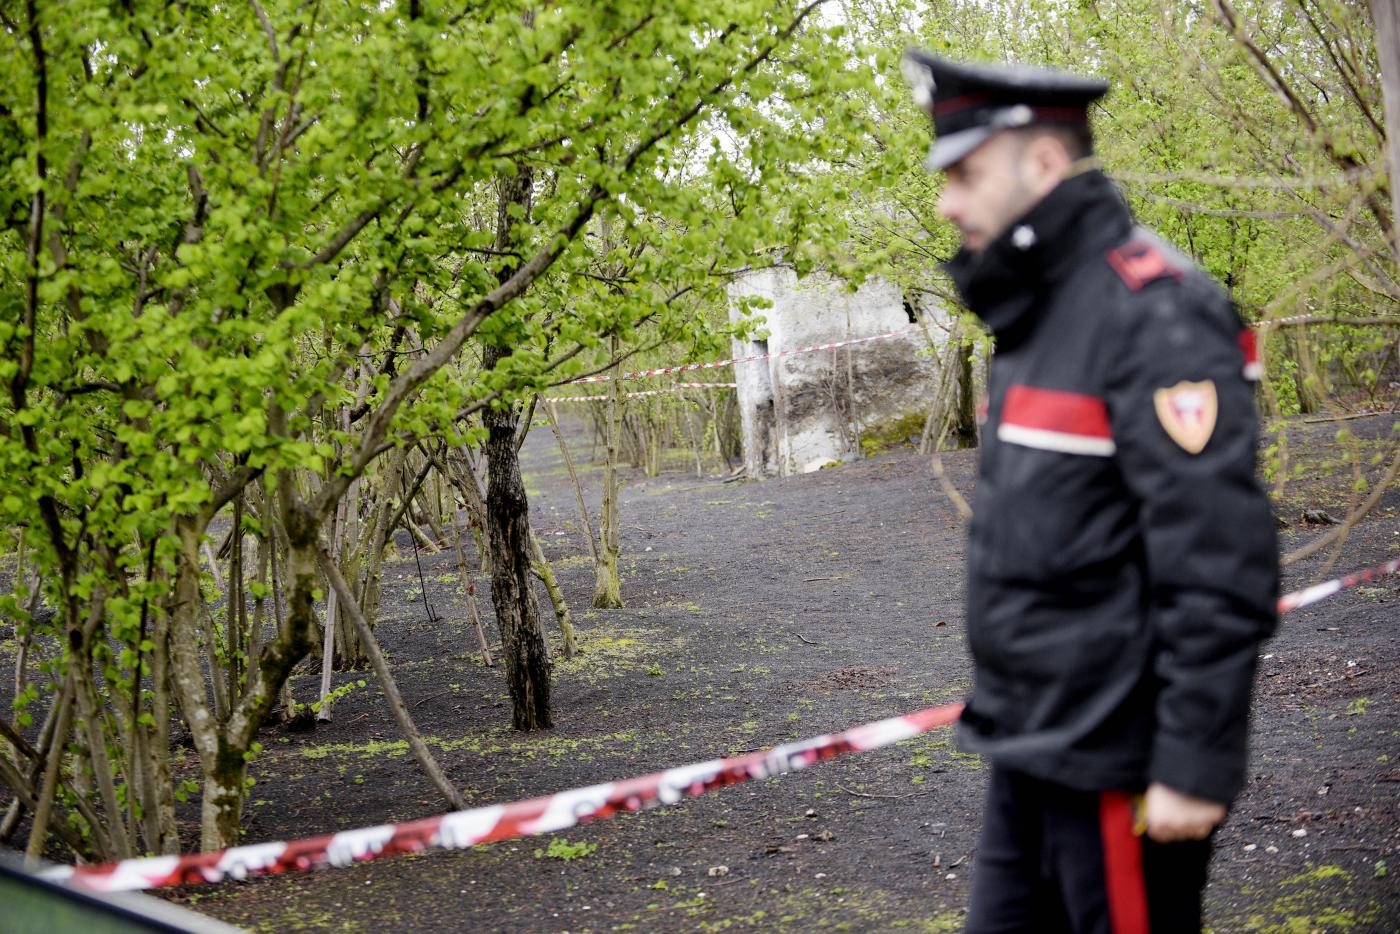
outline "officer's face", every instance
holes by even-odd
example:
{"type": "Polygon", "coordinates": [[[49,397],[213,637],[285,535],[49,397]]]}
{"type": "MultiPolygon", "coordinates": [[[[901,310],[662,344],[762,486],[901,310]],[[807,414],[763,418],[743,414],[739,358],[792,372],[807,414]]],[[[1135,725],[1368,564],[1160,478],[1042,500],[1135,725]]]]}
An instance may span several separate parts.
{"type": "Polygon", "coordinates": [[[1015,221],[1026,213],[1057,184],[1062,174],[1045,161],[1044,138],[1031,138],[1019,133],[1001,131],[957,163],[946,169],[946,182],[938,204],[939,213],[959,227],[965,247],[974,252],[982,251],[1015,221]]]}

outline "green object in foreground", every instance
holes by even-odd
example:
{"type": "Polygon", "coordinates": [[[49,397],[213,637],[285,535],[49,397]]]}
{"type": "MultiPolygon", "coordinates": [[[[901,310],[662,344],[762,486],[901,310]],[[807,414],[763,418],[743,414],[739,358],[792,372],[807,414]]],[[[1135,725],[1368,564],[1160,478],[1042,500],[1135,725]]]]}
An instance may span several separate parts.
{"type": "Polygon", "coordinates": [[[52,934],[56,932],[81,931],[85,934],[149,934],[154,931],[172,934],[239,934],[240,929],[148,896],[125,893],[101,894],[91,893],[40,879],[23,870],[15,860],[0,854],[0,905],[4,906],[0,928],[11,934],[52,934]]]}

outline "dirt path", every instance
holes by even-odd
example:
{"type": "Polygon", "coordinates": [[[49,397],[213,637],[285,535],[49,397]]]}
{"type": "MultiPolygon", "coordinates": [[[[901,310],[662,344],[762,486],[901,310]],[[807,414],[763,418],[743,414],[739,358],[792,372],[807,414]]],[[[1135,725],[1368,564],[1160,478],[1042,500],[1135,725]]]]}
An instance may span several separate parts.
{"type": "MultiPolygon", "coordinates": [[[[907,451],[794,479],[734,485],[677,473],[650,480],[634,475],[624,497],[624,610],[588,611],[592,579],[563,469],[547,433],[537,431],[525,448],[533,518],[574,608],[585,654],[558,667],[555,729],[548,735],[512,735],[501,673],[479,665],[463,617],[451,553],[423,557],[428,599],[447,621],[427,623],[411,552],[387,570],[380,632],[421,728],[436,739],[442,764],[474,804],[496,803],[766,746],[957,698],[969,684],[962,618],[963,531],[923,460],[907,451]]],[[[172,893],[175,900],[258,931],[718,931],[732,928],[957,931],[967,899],[984,770],[979,760],[953,751],[945,730],[899,746],[556,835],[457,852],[387,860],[344,870],[172,893]]],[[[1400,873],[1400,578],[1391,578],[1292,615],[1264,652],[1250,784],[1220,838],[1207,900],[1214,931],[1392,931],[1400,897],[1393,873],[1400,873]]],[[[250,843],[425,816],[445,809],[410,760],[372,684],[338,704],[336,721],[311,733],[268,732],[247,823],[250,843]]],[[[1386,559],[1400,550],[1399,496],[1394,490],[1348,543],[1345,568],[1386,559]]],[[[1341,514],[1346,492],[1325,478],[1305,493],[1341,514]]],[[[970,493],[974,454],[944,457],[953,482],[970,493]]],[[[1289,569],[1287,587],[1309,584],[1323,563],[1321,556],[1289,569]]],[[[1318,533],[1297,523],[1284,532],[1286,548],[1318,533]]],[[[302,673],[296,687],[304,700],[316,678],[302,673]]],[[[584,474],[596,506],[598,473],[584,474]]]]}

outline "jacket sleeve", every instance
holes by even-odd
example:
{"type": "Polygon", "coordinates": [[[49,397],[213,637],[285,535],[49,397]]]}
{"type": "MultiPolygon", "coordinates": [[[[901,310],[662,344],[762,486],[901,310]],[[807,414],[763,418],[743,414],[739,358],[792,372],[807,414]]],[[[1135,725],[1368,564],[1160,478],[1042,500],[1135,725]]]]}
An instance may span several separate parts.
{"type": "Polygon", "coordinates": [[[1254,472],[1258,427],[1251,384],[1244,379],[1239,320],[1224,298],[1203,284],[1171,280],[1136,294],[1114,345],[1120,350],[1111,366],[1107,396],[1119,467],[1137,507],[1146,553],[1155,674],[1159,683],[1148,777],[1182,793],[1229,804],[1243,785],[1251,692],[1260,643],[1275,629],[1278,580],[1277,545],[1271,508],[1254,472]]]}

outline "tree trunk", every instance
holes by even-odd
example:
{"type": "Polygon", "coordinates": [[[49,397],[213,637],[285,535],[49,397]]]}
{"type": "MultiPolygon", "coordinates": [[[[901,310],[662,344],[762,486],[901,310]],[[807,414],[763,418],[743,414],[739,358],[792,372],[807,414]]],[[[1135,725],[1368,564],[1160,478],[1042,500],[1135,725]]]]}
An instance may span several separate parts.
{"type": "MultiPolygon", "coordinates": [[[[620,545],[618,506],[619,487],[617,471],[623,403],[619,368],[614,367],[607,405],[603,502],[600,512],[599,557],[595,564],[595,588],[592,606],[599,608],[618,608],[622,606],[618,560],[620,545]]],[[[612,356],[616,357],[617,345],[614,339],[612,356]]]]}
{"type": "Polygon", "coordinates": [[[546,400],[546,408],[551,426],[567,469],[578,506],[581,525],[587,541],[591,555],[596,563],[599,558],[597,542],[591,524],[580,481],[560,425],[557,416],[557,409],[552,401],[546,400]]]}
{"type": "Polygon", "coordinates": [[[456,551],[469,620],[476,634],[484,665],[493,668],[494,663],[484,631],[476,598],[475,584],[467,564],[458,517],[454,514],[450,520],[453,529],[456,551]]]}
{"type": "Polygon", "coordinates": [[[576,638],[569,609],[552,567],[545,555],[537,538],[531,530],[529,537],[532,550],[532,571],[545,585],[559,624],[563,638],[563,651],[566,658],[572,658],[577,650],[576,638]]]}
{"type": "Polygon", "coordinates": [[[960,322],[953,337],[956,346],[958,399],[950,433],[959,448],[976,448],[979,442],[976,412],[976,389],[974,375],[972,344],[962,340],[962,327],[960,322]]]}
{"type": "MultiPolygon", "coordinates": [[[[326,597],[327,608],[323,630],[322,663],[319,703],[316,719],[321,722],[328,722],[332,720],[331,686],[335,655],[335,637],[338,621],[337,605],[338,593],[333,587],[326,597]]],[[[337,506],[333,524],[331,558],[338,566],[342,555],[348,498],[343,498],[337,506]]]]}
{"type": "Polygon", "coordinates": [[[36,864],[42,852],[48,829],[60,769],[66,750],[66,739],[71,727],[73,680],[71,674],[57,700],[55,729],[45,764],[42,781],[34,808],[34,818],[26,849],[26,862],[31,865],[36,864]]]}
{"type": "Polygon", "coordinates": [[[1375,29],[1375,41],[1381,68],[1381,81],[1389,165],[1389,186],[1393,218],[1397,219],[1396,231],[1391,245],[1397,264],[1400,264],[1400,9],[1395,0],[1371,0],[1370,6],[1375,29]]]}
{"type": "MultiPolygon", "coordinates": [[[[491,561],[492,597],[498,624],[512,706],[513,727],[518,730],[552,728],[551,691],[551,665],[531,581],[530,538],[528,503],[518,457],[518,416],[512,404],[488,405],[481,413],[488,435],[484,448],[487,468],[486,539],[491,561]]],[[[529,222],[533,196],[533,171],[529,166],[517,165],[515,173],[499,178],[495,245],[498,250],[509,251],[518,247],[519,224],[529,222]]],[[[500,343],[490,342],[483,347],[483,370],[494,370],[510,353],[500,343]]],[[[513,273],[509,263],[498,272],[503,281],[513,273]]]]}
{"type": "MultiPolygon", "coordinates": [[[[398,448],[383,461],[375,503],[367,533],[363,536],[356,564],[363,569],[357,593],[358,606],[364,619],[372,625],[377,616],[381,590],[381,577],[384,558],[392,530],[390,525],[396,512],[393,491],[402,488],[406,452],[398,448]]],[[[369,660],[356,628],[342,610],[339,614],[339,662],[342,670],[365,668],[369,660]]]]}
{"type": "Polygon", "coordinates": [[[153,830],[159,841],[158,845],[148,838],[148,846],[163,854],[178,853],[180,848],[173,795],[174,781],[170,758],[170,739],[169,734],[171,699],[171,674],[168,649],[169,631],[169,614],[162,610],[155,614],[153,643],[156,649],[151,653],[152,716],[155,723],[147,730],[143,729],[151,778],[157,790],[157,811],[153,818],[153,830]]]}
{"type": "MultiPolygon", "coordinates": [[[[492,596],[497,618],[513,710],[513,727],[519,730],[552,728],[550,697],[551,666],[531,582],[530,537],[528,504],[515,447],[516,415],[509,407],[485,409],[482,416],[489,433],[485,448],[488,471],[487,498],[488,541],[492,566],[492,596]]],[[[485,367],[491,368],[505,355],[499,347],[485,347],[485,367]]]]}

